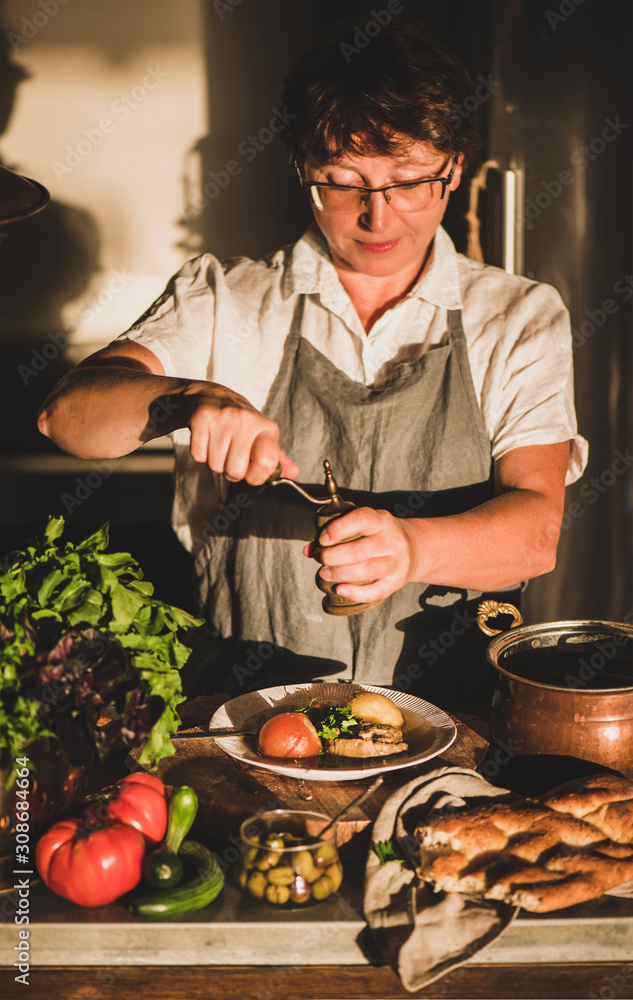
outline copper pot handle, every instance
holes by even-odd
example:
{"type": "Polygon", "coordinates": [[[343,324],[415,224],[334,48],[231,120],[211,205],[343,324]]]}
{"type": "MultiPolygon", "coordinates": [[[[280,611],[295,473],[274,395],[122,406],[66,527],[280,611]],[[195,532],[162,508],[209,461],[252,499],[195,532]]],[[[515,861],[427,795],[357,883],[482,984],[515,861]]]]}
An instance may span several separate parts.
{"type": "Polygon", "coordinates": [[[477,622],[482,632],[489,636],[494,636],[500,634],[504,630],[498,629],[492,629],[486,624],[488,619],[496,617],[501,614],[511,614],[514,619],[511,628],[515,627],[523,623],[523,619],[518,609],[513,605],[509,603],[503,603],[493,600],[485,600],[478,605],[477,622]]]}

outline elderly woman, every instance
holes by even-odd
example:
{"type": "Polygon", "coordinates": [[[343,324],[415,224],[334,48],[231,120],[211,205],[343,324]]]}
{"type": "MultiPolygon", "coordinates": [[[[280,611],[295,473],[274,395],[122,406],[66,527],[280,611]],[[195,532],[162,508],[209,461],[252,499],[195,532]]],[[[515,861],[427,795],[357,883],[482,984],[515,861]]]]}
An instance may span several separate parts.
{"type": "Polygon", "coordinates": [[[263,260],[233,259],[225,263],[206,253],[182,267],[160,297],[131,329],[65,377],[41,410],[40,429],[65,450],[86,458],[118,457],[169,431],[176,454],[175,531],[194,555],[199,602],[211,634],[205,688],[234,691],[323,677],[397,686],[445,706],[487,698],[491,680],[474,622],[481,595],[514,599],[524,581],[554,568],[566,484],[582,472],[584,441],[575,434],[569,317],[556,290],[458,255],[441,224],[451,193],[459,186],[465,162],[478,148],[475,117],[456,114],[473,89],[465,69],[417,23],[399,19],[351,57],[343,51],[352,34],[344,27],[316,42],[301,56],[287,79],[282,97],[290,123],[284,133],[295,169],[312,207],[315,222],[297,243],[263,260]],[[321,496],[325,457],[355,509],[328,525],[314,544],[313,509],[288,487],[265,485],[276,467],[321,496]],[[323,613],[314,569],[344,597],[373,607],[364,614],[331,617],[323,613]]]}

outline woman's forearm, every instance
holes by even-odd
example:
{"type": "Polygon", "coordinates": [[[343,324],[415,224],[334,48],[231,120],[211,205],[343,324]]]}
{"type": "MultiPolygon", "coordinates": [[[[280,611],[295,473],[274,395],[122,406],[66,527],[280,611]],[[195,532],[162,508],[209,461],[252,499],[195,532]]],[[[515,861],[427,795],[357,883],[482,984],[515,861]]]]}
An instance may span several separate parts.
{"type": "Polygon", "coordinates": [[[125,364],[101,363],[80,365],[63,378],[44,405],[39,418],[39,429],[63,450],[85,459],[117,458],[130,453],[146,442],[187,426],[191,431],[190,452],[192,458],[232,481],[244,480],[253,485],[263,484],[279,464],[285,477],[295,477],[299,468],[279,447],[279,427],[238,393],[217,383],[168,377],[125,364]]]}
{"type": "Polygon", "coordinates": [[[496,496],[478,507],[461,514],[419,521],[412,526],[416,541],[412,579],[423,582],[453,584],[476,590],[496,590],[554,570],[564,507],[565,479],[570,444],[564,441],[556,444],[518,448],[501,457],[495,465],[496,496]]]}
{"type": "Polygon", "coordinates": [[[78,366],[63,378],[43,405],[38,421],[39,430],[54,441],[62,450],[86,459],[119,457],[130,453],[147,441],[160,437],[188,424],[194,399],[200,393],[211,396],[214,387],[209,383],[157,375],[120,365],[78,366]]]}
{"type": "Polygon", "coordinates": [[[496,497],[477,508],[461,514],[429,519],[412,519],[402,524],[413,541],[414,561],[411,576],[412,582],[452,585],[475,590],[496,590],[551,571],[555,566],[560,524],[559,512],[541,494],[528,490],[517,490],[496,497]]]}

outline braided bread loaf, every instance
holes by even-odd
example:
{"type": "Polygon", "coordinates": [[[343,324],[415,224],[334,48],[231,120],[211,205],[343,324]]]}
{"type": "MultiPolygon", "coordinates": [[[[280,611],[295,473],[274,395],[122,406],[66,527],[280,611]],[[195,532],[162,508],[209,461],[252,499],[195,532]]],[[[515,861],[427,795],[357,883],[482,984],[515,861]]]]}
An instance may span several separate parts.
{"type": "Polygon", "coordinates": [[[449,815],[438,815],[415,831],[418,844],[418,876],[434,885],[435,890],[477,893],[537,912],[546,912],[595,898],[611,888],[633,879],[633,782],[615,775],[589,777],[576,791],[553,793],[538,800],[522,800],[512,803],[495,803],[468,809],[449,815]]]}
{"type": "Polygon", "coordinates": [[[598,775],[587,779],[577,791],[560,794],[552,793],[541,800],[551,809],[563,813],[567,813],[584,820],[601,830],[611,840],[624,844],[633,844],[633,782],[613,775],[598,775]]]}

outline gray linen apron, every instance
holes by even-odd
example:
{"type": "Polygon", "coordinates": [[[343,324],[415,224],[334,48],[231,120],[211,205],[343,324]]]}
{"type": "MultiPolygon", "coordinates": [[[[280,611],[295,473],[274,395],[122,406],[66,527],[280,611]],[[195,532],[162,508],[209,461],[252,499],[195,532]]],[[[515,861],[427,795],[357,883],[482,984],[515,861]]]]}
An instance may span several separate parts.
{"type": "MultiPolygon", "coordinates": [[[[213,680],[205,686],[235,694],[267,686],[326,678],[395,686],[445,707],[488,699],[493,675],[483,652],[488,641],[475,625],[479,592],[408,583],[377,608],[357,616],[335,617],[324,614],[314,579],[318,564],[301,553],[306,542],[314,537],[314,507],[286,485],[254,487],[231,483],[225,503],[240,511],[225,532],[216,534],[198,556],[196,569],[201,606],[215,638],[213,680]]],[[[460,310],[448,312],[448,342],[423,354],[416,362],[397,365],[380,391],[353,381],[300,335],[304,298],[300,297],[279,370],[263,410],[280,427],[280,445],[300,465],[300,481],[313,496],[324,496],[323,460],[328,457],[343,498],[403,517],[431,517],[464,512],[493,496],[491,448],[474,390],[460,310]]]]}

